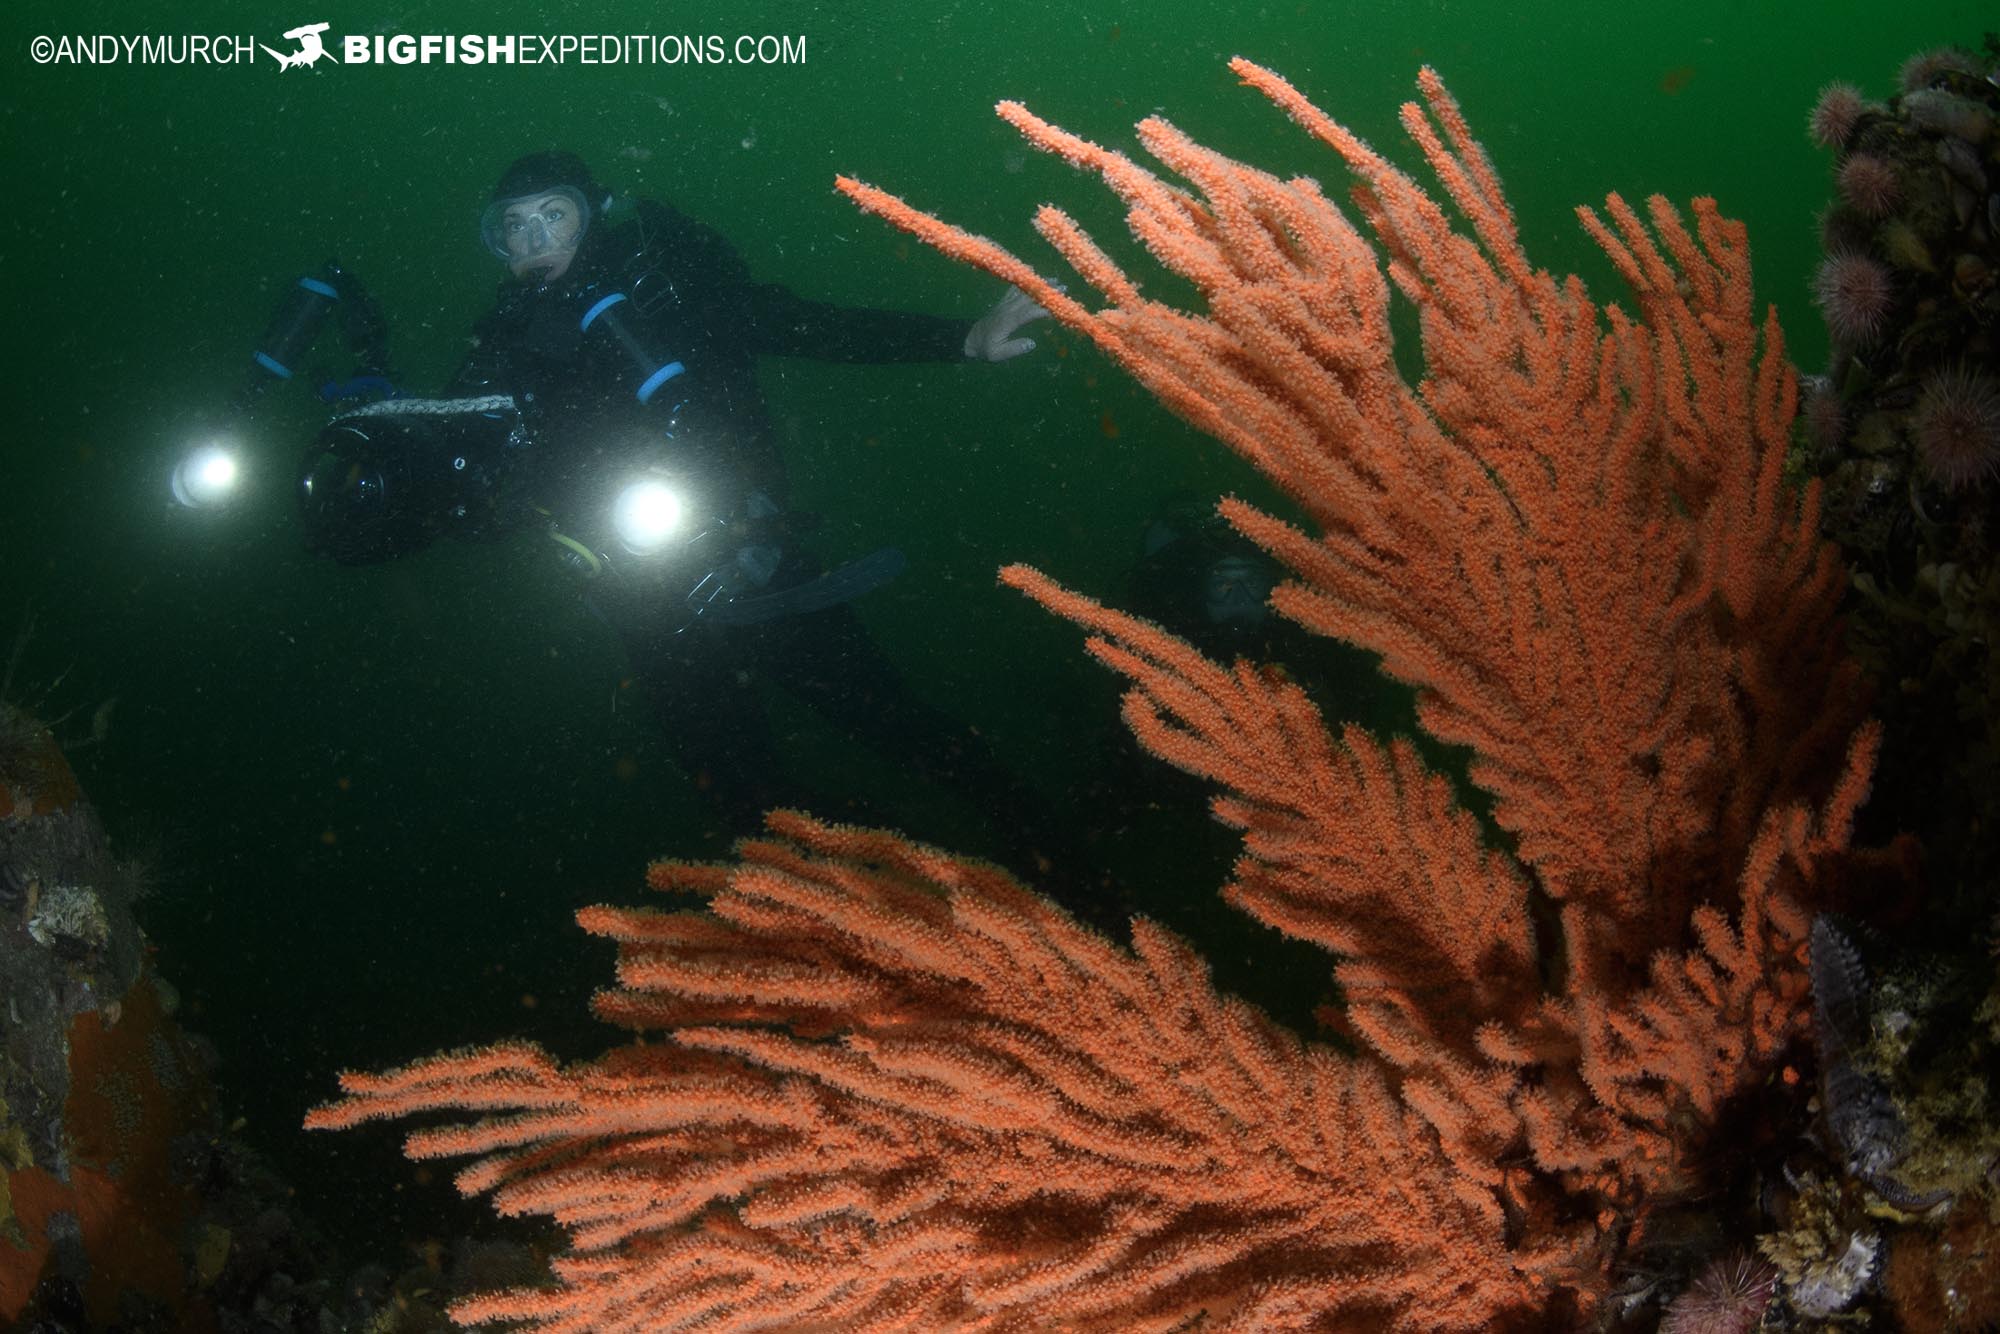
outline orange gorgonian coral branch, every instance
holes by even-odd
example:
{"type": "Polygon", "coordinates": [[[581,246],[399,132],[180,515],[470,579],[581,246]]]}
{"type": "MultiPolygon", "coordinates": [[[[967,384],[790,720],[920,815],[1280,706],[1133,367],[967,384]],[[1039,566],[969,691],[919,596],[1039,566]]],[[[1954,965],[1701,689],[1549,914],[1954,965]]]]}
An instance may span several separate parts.
{"type": "Polygon", "coordinates": [[[1125,719],[1154,754],[1219,786],[1215,815],[1244,833],[1230,902],[1333,953],[1358,1056],[1300,1040],[1213,990],[1190,949],[1141,919],[1127,952],[994,870],[897,839],[780,813],[730,868],[657,865],[654,886],[705,895],[701,911],[588,909],[579,921],[619,943],[619,985],[596,1000],[602,1017],[661,1037],[566,1070],[531,1046],[501,1045],[344,1080],[314,1127],[431,1111],[483,1114],[411,1135],[412,1156],[474,1156],[458,1184],[569,1231],[550,1285],[462,1301],[457,1320],[522,1319],[538,1330],[1546,1330],[1587,1316],[1660,1203],[1701,1188],[1699,1158],[1731,1098],[1768,1075],[1805,1020],[1809,923],[1857,861],[1847,846],[1876,752],[1832,620],[1842,572],[1781,468],[1796,387],[1774,316],[1756,317],[1744,230],[1699,199],[1689,221],[1661,199],[1579,214],[1637,298],[1630,314],[1530,264],[1494,169],[1432,71],[1402,118],[1453,211],[1266,70],[1231,66],[1337,154],[1354,174],[1353,219],[1307,179],[1281,180],[1204,148],[1156,117],[1139,140],[1184,186],[1003,103],[1003,118],[1116,191],[1137,240],[1203,297],[1199,314],[1162,304],[1061,210],[1043,208],[1037,227],[1108,304],[1095,311],[1004,250],[851,179],[838,183],[861,207],[1026,291],[1286,490],[1311,531],[1230,499],[1223,513],[1293,571],[1273,601],[1302,624],[1377,651],[1435,737],[1467,747],[1511,850],[1497,850],[1409,742],[1328,730],[1309,698],[1275,671],[1212,663],[1158,628],[1013,566],[1001,578],[1090,632],[1089,651],[1131,680],[1125,719]],[[1414,384],[1397,368],[1388,313],[1397,292],[1420,313],[1424,371],[1414,384]]]}
{"type": "Polygon", "coordinates": [[[707,893],[705,914],[590,908],[582,924],[620,943],[619,987],[597,998],[604,1018],[672,1035],[668,1045],[625,1047],[598,1064],[567,1071],[520,1043],[433,1058],[388,1074],[343,1076],[344,1100],[314,1112],[307,1124],[325,1128],[442,1107],[501,1115],[411,1134],[411,1156],[481,1155],[458,1179],[467,1193],[492,1189],[501,1212],[548,1214],[570,1231],[577,1253],[555,1262],[559,1287],[478,1297],[454,1308],[457,1320],[528,1319],[548,1331],[708,1328],[1173,1330],[1204,1309],[1225,1329],[1276,1329],[1300,1309],[1404,1310],[1428,1328],[1462,1305],[1500,1308],[1523,1293],[1506,1257],[1495,1200],[1457,1186],[1421,1127],[1376,1070],[1302,1041],[1211,988],[1198,955],[1142,920],[1128,953],[992,869],[883,836],[778,813],[772,840],[746,843],[724,883],[709,867],[654,866],[654,887],[707,893]]]}

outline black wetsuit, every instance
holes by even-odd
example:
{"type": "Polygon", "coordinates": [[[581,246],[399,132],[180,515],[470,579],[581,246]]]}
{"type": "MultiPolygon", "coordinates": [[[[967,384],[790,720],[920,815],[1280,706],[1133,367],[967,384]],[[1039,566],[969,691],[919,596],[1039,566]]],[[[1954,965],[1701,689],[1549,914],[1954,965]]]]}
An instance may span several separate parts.
{"type": "Polygon", "coordinates": [[[682,405],[684,453],[675,465],[727,489],[761,490],[783,507],[786,481],[756,377],[757,358],[770,355],[875,363],[961,359],[969,323],[921,314],[847,309],[803,298],[778,285],[754,282],[738,253],[715,230],[654,200],[640,200],[628,221],[590,230],[568,270],[555,283],[505,282],[493,309],[474,326],[475,346],[449,386],[454,396],[491,392],[512,393],[538,436],[546,438],[535,486],[548,504],[577,506],[577,514],[556,513],[560,521],[587,523],[595,517],[593,479],[636,433],[656,435],[676,405],[682,405]],[[617,314],[662,361],[676,360],[686,368],[642,406],[633,395],[646,372],[609,337],[580,329],[581,319],[598,300],[615,292],[628,295],[617,314]]]}
{"type": "MultiPolygon", "coordinates": [[[[500,392],[514,395],[535,435],[530,486],[560,526],[587,533],[610,505],[605,479],[620,476],[618,453],[631,442],[657,450],[661,429],[672,415],[676,466],[731,502],[754,491],[785,504],[785,477],[756,378],[756,359],[769,354],[852,362],[959,360],[968,323],[917,314],[839,308],[752,280],[743,259],[714,230],[665,206],[645,200],[632,221],[588,234],[570,270],[554,284],[506,283],[496,308],[477,324],[477,345],[450,387],[453,396],[500,392]],[[686,367],[641,408],[632,389],[646,372],[614,342],[578,331],[582,314],[611,291],[626,291],[642,340],[657,360],[676,359],[686,367]]],[[[845,604],[741,626],[700,619],[690,626],[625,607],[610,614],[669,740],[733,836],[753,832],[767,808],[796,805],[836,818],[905,823],[896,812],[857,808],[848,794],[811,791],[792,776],[766,718],[759,687],[767,679],[804,701],[848,736],[914,776],[961,793],[986,812],[993,838],[987,851],[1047,887],[1089,879],[1079,852],[1042,801],[1004,769],[969,728],[929,707],[908,690],[845,604]]],[[[767,592],[795,586],[822,573],[814,559],[791,541],[767,592]]],[[[1072,890],[1061,897],[1106,925],[1120,920],[1107,906],[1072,890]]]]}

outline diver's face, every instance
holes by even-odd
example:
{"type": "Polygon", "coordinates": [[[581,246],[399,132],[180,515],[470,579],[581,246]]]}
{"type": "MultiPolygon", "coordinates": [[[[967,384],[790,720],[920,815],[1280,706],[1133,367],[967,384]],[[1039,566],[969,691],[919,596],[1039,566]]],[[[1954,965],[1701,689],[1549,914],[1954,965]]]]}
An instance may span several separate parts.
{"type": "Polygon", "coordinates": [[[1275,584],[1271,571],[1249,558],[1226,556],[1215,561],[1204,573],[1203,597],[1205,613],[1210,624],[1215,626],[1254,629],[1261,626],[1270,614],[1268,600],[1275,584]]]}
{"type": "Polygon", "coordinates": [[[508,206],[502,218],[502,238],[507,250],[509,267],[515,276],[549,282],[562,276],[574,258],[584,222],[573,200],[566,194],[557,193],[518,201],[508,206]]]}

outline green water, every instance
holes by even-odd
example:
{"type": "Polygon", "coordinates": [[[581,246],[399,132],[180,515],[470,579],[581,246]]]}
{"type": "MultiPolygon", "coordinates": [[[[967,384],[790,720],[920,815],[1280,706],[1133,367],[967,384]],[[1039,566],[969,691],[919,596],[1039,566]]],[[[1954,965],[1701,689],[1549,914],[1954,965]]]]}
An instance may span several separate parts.
{"type": "MultiPolygon", "coordinates": [[[[1022,145],[989,111],[1006,96],[1099,141],[1128,144],[1131,121],[1159,109],[1205,142],[1264,166],[1338,179],[1328,158],[1223,69],[1239,53],[1266,63],[1391,154],[1405,154],[1393,115],[1424,61],[1442,69],[1506,179],[1533,257],[1610,287],[1570,210],[1607,192],[1713,195],[1750,226],[1763,297],[1777,303],[1807,368],[1825,349],[1806,291],[1829,166],[1802,131],[1816,89],[1840,77],[1885,95],[1905,54],[1946,40],[1975,44],[1991,11],[1973,3],[1398,4],[886,5],[481,6],[388,1],[375,5],[24,5],[0,19],[7,423],[0,447],[0,629],[34,615],[13,690],[83,741],[101,703],[118,701],[74,763],[122,847],[155,847],[166,881],[144,916],[194,1027],[216,1041],[229,1103],[314,1209],[386,1246],[407,1174],[384,1135],[305,1138],[293,1128],[339,1069],[520,1032],[580,1054],[603,1043],[582,1009],[608,958],[568,922],[577,904],[634,898],[647,857],[704,851],[705,815],[643,711],[619,695],[619,649],[535,543],[437,549],[390,567],[342,571],[301,553],[288,472],[317,415],[297,397],[262,418],[248,503],[219,521],[172,511],[164,484],[177,434],[228,394],[275,296],[296,274],[338,254],[389,308],[399,371],[420,392],[453,367],[497,277],[474,228],[489,182],[516,153],[559,144],[580,150],[616,189],[662,197],[723,230],[759,275],[819,298],[971,316],[995,288],[858,214],[830,189],[835,172],[856,174],[1049,263],[1027,220],[1038,202],[1059,200],[1113,242],[1123,233],[1102,189],[1022,145]],[[282,49],[281,30],[321,18],[345,32],[704,33],[803,36],[807,61],[795,66],[82,67],[31,62],[35,35],[246,32],[282,49]]],[[[1245,468],[1167,416],[1088,348],[1055,334],[1032,357],[997,367],[768,364],[766,382],[802,504],[828,516],[818,544],[835,558],[894,542],[911,556],[911,571],[861,610],[923,695],[981,728],[1010,761],[1061,793],[1116,743],[1111,685],[1077,653],[1077,634],[991,586],[997,564],[1026,558],[1077,587],[1115,595],[1147,515],[1169,489],[1264,494],[1245,468]]],[[[1143,902],[1198,931],[1230,981],[1272,948],[1265,934],[1201,919],[1227,849],[1195,830],[1192,862],[1107,837],[1105,854],[1143,902]]],[[[788,715],[804,767],[836,771],[849,758],[809,720],[788,715]]],[[[1390,705],[1358,695],[1329,709],[1374,717],[1390,705]]]]}

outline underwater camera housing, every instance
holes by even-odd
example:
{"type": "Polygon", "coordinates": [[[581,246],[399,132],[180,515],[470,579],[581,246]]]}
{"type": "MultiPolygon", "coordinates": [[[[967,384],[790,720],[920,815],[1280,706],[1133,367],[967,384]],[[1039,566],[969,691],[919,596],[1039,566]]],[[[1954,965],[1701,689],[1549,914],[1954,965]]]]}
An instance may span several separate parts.
{"type": "Polygon", "coordinates": [[[390,399],[336,416],[323,427],[300,463],[299,496],[308,548],[346,565],[382,561],[420,549],[441,536],[476,538],[499,535],[508,525],[506,477],[529,438],[512,398],[497,396],[463,400],[390,399]]]}

